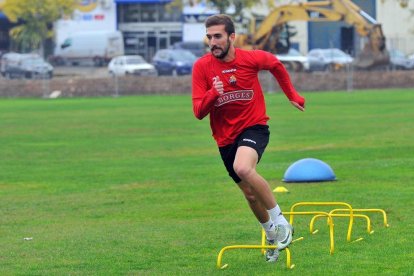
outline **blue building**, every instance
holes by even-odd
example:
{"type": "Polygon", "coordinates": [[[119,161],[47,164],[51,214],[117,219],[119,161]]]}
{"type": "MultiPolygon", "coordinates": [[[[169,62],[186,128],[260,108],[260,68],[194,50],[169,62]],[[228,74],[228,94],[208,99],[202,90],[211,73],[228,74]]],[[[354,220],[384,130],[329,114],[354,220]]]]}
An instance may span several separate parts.
{"type": "MultiPolygon", "coordinates": [[[[353,27],[342,21],[337,22],[308,22],[308,49],[321,48],[338,48],[352,55],[354,55],[358,50],[357,45],[360,45],[360,38],[353,27]]],[[[376,0],[352,0],[357,5],[364,11],[369,14],[372,18],[376,18],[376,0]]]]}

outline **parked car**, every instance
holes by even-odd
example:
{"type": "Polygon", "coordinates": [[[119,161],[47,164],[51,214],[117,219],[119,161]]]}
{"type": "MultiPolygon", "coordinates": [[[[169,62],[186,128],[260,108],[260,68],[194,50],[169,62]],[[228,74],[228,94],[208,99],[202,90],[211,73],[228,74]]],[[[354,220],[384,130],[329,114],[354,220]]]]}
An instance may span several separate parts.
{"type": "Polygon", "coordinates": [[[313,49],[309,51],[307,56],[309,60],[310,71],[326,71],[330,70],[333,71],[337,71],[346,68],[347,65],[351,65],[353,61],[352,57],[341,50],[336,48],[331,48],[329,49],[313,49]]]}
{"type": "Polygon", "coordinates": [[[409,70],[414,69],[414,55],[410,56],[405,55],[402,51],[394,49],[393,49],[389,51],[390,57],[390,61],[392,69],[401,70],[409,70]]]}
{"type": "Polygon", "coordinates": [[[197,57],[188,50],[172,49],[164,49],[157,51],[153,58],[153,63],[159,75],[174,75],[172,76],[191,74],[193,65],[197,57]]]}
{"type": "Polygon", "coordinates": [[[157,72],[154,66],[145,61],[143,57],[139,55],[129,55],[125,56],[119,56],[114,58],[109,62],[108,66],[108,70],[109,74],[116,76],[134,75],[145,76],[156,76],[157,72]]]}
{"type": "Polygon", "coordinates": [[[308,71],[309,69],[309,61],[308,57],[303,55],[297,50],[293,48],[290,48],[288,52],[284,54],[277,54],[276,56],[285,66],[287,70],[298,72],[303,71],[308,71]]]}
{"type": "Polygon", "coordinates": [[[9,79],[16,78],[52,78],[54,69],[52,65],[47,62],[37,54],[30,54],[10,53],[2,55],[1,60],[0,71],[3,76],[9,79]]]}
{"type": "Polygon", "coordinates": [[[193,53],[196,57],[200,57],[207,53],[208,52],[207,47],[204,43],[205,42],[177,42],[172,45],[172,49],[180,49],[187,50],[193,53]]]}

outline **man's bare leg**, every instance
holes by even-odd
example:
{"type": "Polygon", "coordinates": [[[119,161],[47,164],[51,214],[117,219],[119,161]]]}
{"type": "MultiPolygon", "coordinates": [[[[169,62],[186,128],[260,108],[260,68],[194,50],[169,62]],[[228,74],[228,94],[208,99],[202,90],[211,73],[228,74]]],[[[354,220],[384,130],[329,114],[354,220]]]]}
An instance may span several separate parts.
{"type": "Polygon", "coordinates": [[[262,205],[268,210],[273,209],[276,205],[276,201],[268,183],[265,179],[256,172],[256,167],[258,160],[258,155],[256,151],[252,148],[245,146],[240,146],[237,151],[234,163],[234,169],[236,173],[242,180],[244,182],[248,183],[254,194],[262,205]]]}
{"type": "Polygon", "coordinates": [[[276,238],[279,249],[283,249],[289,245],[292,239],[293,230],[283,215],[275,199],[268,183],[264,178],[257,173],[256,168],[258,160],[258,155],[255,149],[245,146],[240,146],[237,150],[233,166],[236,173],[242,180],[243,183],[241,188],[249,202],[250,208],[261,223],[265,230],[268,238],[273,239],[274,235],[272,235],[273,229],[266,229],[266,227],[276,226],[276,238]],[[266,217],[263,213],[263,207],[271,218],[267,223],[263,224],[262,221],[265,221],[266,217]],[[246,186],[250,188],[251,193],[245,193],[250,191],[248,188],[242,189],[246,186]],[[253,202],[257,200],[260,204],[253,202]],[[249,201],[249,197],[252,199],[249,201]]]}
{"type": "Polygon", "coordinates": [[[254,195],[253,191],[250,186],[250,184],[242,180],[238,185],[239,187],[243,193],[248,203],[250,208],[260,223],[264,223],[268,221],[269,221],[269,215],[265,207],[257,200],[255,195],[254,195]]]}

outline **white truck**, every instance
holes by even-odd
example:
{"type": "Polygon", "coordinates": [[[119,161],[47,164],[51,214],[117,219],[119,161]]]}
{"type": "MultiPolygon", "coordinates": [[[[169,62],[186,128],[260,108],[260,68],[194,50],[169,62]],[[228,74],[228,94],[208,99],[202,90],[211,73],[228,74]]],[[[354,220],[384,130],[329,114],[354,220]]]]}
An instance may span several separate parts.
{"type": "Polygon", "coordinates": [[[124,43],[122,33],[119,31],[89,31],[87,32],[79,32],[68,36],[61,44],[56,46],[55,50],[55,54],[50,60],[53,64],[60,65],[68,64],[75,65],[86,62],[93,62],[95,66],[102,66],[107,64],[113,57],[117,56],[124,55],[124,43]]]}

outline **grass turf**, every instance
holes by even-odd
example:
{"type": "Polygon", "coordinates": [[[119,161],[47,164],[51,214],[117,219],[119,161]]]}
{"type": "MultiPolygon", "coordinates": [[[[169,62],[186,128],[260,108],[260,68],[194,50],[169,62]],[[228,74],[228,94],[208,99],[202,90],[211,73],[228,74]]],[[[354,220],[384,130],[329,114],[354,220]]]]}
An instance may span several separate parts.
{"type": "MultiPolygon", "coordinates": [[[[227,244],[259,244],[260,229],[238,189],[227,176],[210,133],[208,120],[198,121],[192,116],[190,96],[145,96],[136,97],[44,100],[40,99],[4,99],[0,101],[0,218],[0,275],[169,275],[185,274],[206,275],[212,274],[237,275],[271,274],[287,272],[284,253],[277,264],[266,264],[258,250],[240,250],[227,252],[222,260],[230,265],[227,270],[219,271],[215,268],[218,251],[227,244]]],[[[274,186],[286,186],[291,193],[277,194],[278,202],[286,212],[295,201],[345,201],[357,208],[381,208],[387,212],[390,228],[383,228],[381,215],[370,214],[375,234],[367,235],[364,221],[356,219],[352,238],[365,237],[358,243],[346,243],[347,219],[335,218],[335,254],[329,255],[328,229],[322,220],[315,224],[321,230],[315,236],[308,233],[310,217],[298,217],[295,221],[296,235],[306,239],[291,246],[292,260],[297,266],[288,273],[296,275],[412,275],[414,257],[412,236],[414,223],[412,206],[414,155],[414,111],[412,107],[414,90],[395,90],[374,91],[306,93],[307,109],[305,113],[294,110],[282,94],[267,94],[267,107],[270,117],[271,141],[257,170],[274,186]],[[284,172],[291,163],[305,157],[318,158],[328,163],[335,171],[338,181],[334,182],[306,184],[286,184],[281,181],[284,172]]]]}

